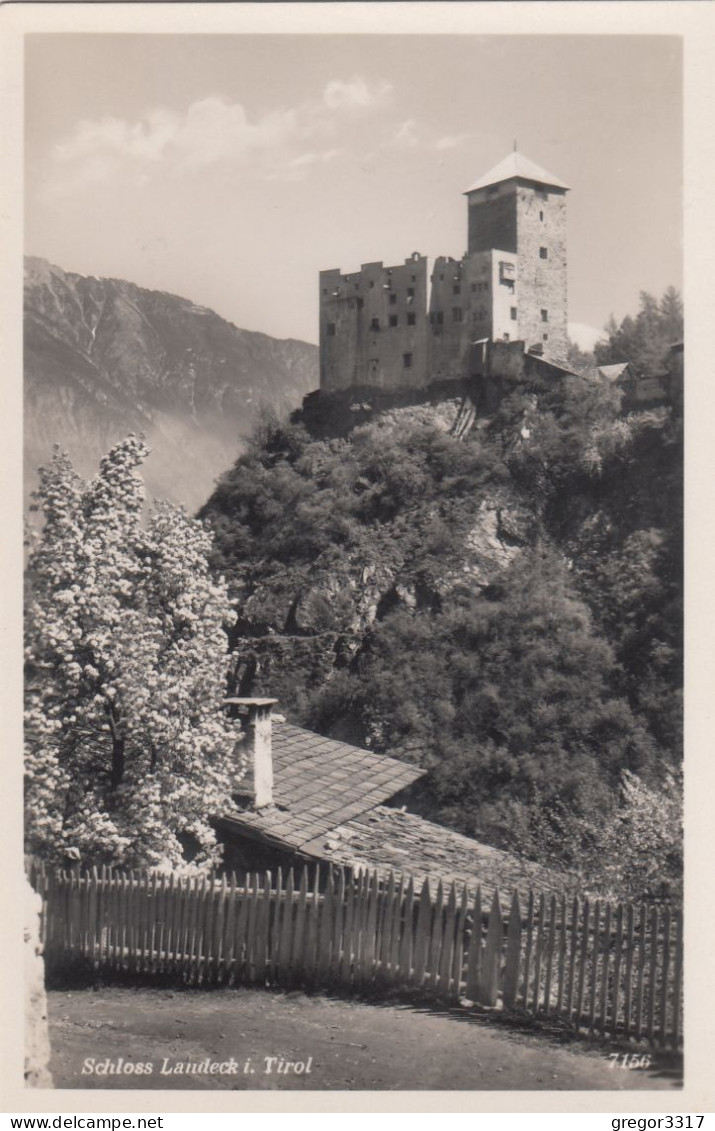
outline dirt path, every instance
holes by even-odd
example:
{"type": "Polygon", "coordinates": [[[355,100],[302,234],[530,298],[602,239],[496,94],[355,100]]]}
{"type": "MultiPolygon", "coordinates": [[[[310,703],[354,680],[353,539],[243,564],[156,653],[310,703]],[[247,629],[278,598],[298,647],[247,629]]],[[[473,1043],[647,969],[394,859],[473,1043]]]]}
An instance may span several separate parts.
{"type": "Polygon", "coordinates": [[[681,1082],[661,1064],[650,1070],[626,1070],[610,1066],[607,1050],[588,1047],[583,1042],[555,1040],[544,1034],[519,1032],[461,1012],[437,1012],[396,1003],[384,1005],[241,988],[216,991],[112,988],[49,992],[53,1077],[58,1088],[243,1089],[333,1089],[568,1090],[673,1088],[681,1082]],[[187,1064],[195,1067],[187,1073],[176,1070],[187,1064]],[[212,1075],[206,1070],[212,1062],[218,1066],[212,1075]]]}

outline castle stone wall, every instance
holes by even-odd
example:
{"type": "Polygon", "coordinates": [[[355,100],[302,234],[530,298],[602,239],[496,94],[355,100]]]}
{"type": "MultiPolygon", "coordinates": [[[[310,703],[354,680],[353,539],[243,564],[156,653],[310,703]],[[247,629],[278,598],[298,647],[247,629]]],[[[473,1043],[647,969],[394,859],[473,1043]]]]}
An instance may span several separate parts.
{"type": "Polygon", "coordinates": [[[320,332],[321,390],[328,392],[364,387],[391,389],[423,387],[427,380],[427,259],[416,252],[401,265],[386,268],[381,262],[364,264],[359,272],[342,276],[338,270],[320,272],[320,332]]]}
{"type": "Polygon", "coordinates": [[[542,344],[545,357],[564,358],[567,348],[567,261],[566,238],[566,195],[564,190],[521,184],[518,191],[517,216],[519,259],[519,286],[518,291],[519,333],[529,347],[542,344]],[[542,258],[541,248],[546,250],[547,259],[542,258]],[[541,313],[546,310],[546,321],[541,313]]]}

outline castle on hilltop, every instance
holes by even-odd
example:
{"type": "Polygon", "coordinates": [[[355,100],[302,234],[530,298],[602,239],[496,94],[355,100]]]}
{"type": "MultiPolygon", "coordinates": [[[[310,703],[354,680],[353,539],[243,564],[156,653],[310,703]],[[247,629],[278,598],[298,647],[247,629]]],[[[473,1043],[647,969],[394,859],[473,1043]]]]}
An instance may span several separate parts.
{"type": "Polygon", "coordinates": [[[399,266],[385,267],[381,262],[365,263],[359,271],[342,275],[340,269],[320,271],[320,391],[326,394],[366,388],[400,393],[484,374],[487,356],[499,342],[510,344],[498,354],[533,358],[556,364],[567,355],[566,184],[516,151],[466,189],[468,212],[468,249],[461,260],[439,256],[429,268],[427,259],[416,251],[399,266]]]}

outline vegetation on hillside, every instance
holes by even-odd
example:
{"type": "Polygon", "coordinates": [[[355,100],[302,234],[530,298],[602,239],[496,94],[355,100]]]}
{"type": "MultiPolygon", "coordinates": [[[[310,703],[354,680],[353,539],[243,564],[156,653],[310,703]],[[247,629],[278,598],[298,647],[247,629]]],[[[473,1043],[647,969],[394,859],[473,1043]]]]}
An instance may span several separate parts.
{"type": "Polygon", "coordinates": [[[243,692],[272,692],[296,721],[420,764],[430,772],[410,802],[428,815],[488,842],[583,871],[585,880],[623,895],[676,893],[679,881],[678,769],[681,755],[681,438],[679,421],[665,408],[623,417],[618,393],[608,381],[574,378],[548,392],[521,391],[504,399],[497,414],[457,442],[426,409],[386,412],[339,440],[313,439],[303,426],[265,418],[248,453],[223,477],[202,513],[215,530],[214,567],[227,577],[238,614],[232,635],[235,679],[243,692]],[[634,862],[637,847],[657,841],[653,826],[658,805],[671,813],[655,870],[634,862]]]}
{"type": "Polygon", "coordinates": [[[601,365],[628,361],[635,372],[642,374],[655,374],[664,372],[666,358],[669,347],[683,338],[683,306],[680,294],[674,287],[669,287],[659,300],[647,292],[640,292],[640,309],[635,317],[628,315],[619,324],[612,315],[605,329],[606,337],[595,344],[594,353],[596,364],[601,365]]]}

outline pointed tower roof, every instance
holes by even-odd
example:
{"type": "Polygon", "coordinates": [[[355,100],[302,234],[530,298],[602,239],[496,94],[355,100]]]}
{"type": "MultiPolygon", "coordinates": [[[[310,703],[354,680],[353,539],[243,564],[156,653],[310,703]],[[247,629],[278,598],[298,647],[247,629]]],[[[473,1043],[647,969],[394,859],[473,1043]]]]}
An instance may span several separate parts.
{"type": "Polygon", "coordinates": [[[465,195],[488,186],[516,178],[530,181],[566,190],[570,188],[564,182],[515,150],[509,154],[506,158],[474,182],[464,194],[465,195]]]}

